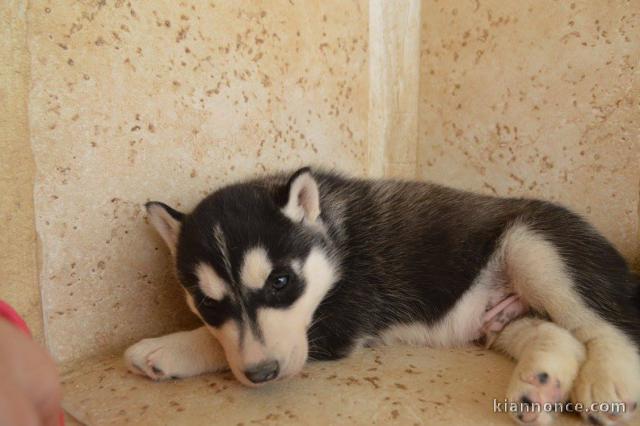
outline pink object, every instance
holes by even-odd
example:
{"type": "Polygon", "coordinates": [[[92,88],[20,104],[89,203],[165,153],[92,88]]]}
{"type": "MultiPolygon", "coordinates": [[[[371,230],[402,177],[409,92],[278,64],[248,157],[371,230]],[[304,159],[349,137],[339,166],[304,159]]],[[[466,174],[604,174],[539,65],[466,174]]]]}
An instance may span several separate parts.
{"type": "Polygon", "coordinates": [[[502,330],[508,323],[526,313],[528,309],[527,305],[517,294],[511,294],[487,311],[485,313],[482,320],[483,322],[482,331],[485,336],[487,336],[487,344],[490,345],[495,338],[496,334],[502,330]]]}
{"type": "MultiPolygon", "coordinates": [[[[20,315],[8,304],[0,299],[0,318],[3,318],[14,325],[30,337],[31,337],[31,333],[26,323],[20,315]]],[[[64,414],[61,409],[59,420],[59,425],[64,426],[64,414]]]]}
{"type": "Polygon", "coordinates": [[[0,300],[0,316],[16,326],[18,328],[31,337],[30,331],[26,323],[14,309],[4,301],[0,300]]]}

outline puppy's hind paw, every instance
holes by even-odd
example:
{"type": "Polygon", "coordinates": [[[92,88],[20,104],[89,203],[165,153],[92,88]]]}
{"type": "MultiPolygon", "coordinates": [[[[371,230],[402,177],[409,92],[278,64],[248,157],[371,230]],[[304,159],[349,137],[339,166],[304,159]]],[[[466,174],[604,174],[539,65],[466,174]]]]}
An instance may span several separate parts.
{"type": "Polygon", "coordinates": [[[599,362],[595,360],[588,360],[583,366],[574,387],[572,398],[576,403],[581,403],[585,409],[582,413],[584,420],[591,424],[599,426],[615,426],[627,424],[636,416],[640,394],[640,378],[637,373],[637,369],[629,368],[618,368],[614,362],[599,362]]]}
{"type": "Polygon", "coordinates": [[[510,402],[516,403],[519,408],[516,412],[511,414],[518,423],[528,425],[547,425],[552,423],[554,418],[554,412],[547,409],[562,402],[566,394],[566,384],[564,387],[559,378],[544,371],[532,374],[520,375],[518,381],[513,381],[509,388],[507,397],[510,402]]]}

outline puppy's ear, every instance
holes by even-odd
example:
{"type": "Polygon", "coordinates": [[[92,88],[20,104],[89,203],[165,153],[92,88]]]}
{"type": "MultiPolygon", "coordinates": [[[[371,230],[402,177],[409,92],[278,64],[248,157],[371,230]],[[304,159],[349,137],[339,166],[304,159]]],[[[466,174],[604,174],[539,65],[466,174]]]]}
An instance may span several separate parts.
{"type": "Polygon", "coordinates": [[[285,188],[285,203],[282,212],[294,222],[300,222],[304,220],[310,223],[314,223],[320,214],[320,203],[318,186],[311,172],[310,168],[306,167],[295,172],[290,178],[285,188]]]}
{"type": "Polygon", "coordinates": [[[177,211],[163,203],[154,201],[144,204],[149,215],[150,222],[163,239],[171,251],[172,255],[175,255],[176,248],[181,225],[185,215],[182,213],[177,211]]]}

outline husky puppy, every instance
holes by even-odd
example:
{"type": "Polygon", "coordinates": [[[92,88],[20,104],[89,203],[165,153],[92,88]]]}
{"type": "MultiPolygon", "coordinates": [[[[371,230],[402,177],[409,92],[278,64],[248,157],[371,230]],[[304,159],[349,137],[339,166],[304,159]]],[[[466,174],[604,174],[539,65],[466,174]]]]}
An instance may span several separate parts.
{"type": "MultiPolygon", "coordinates": [[[[208,196],[188,215],[157,201],[146,204],[150,220],[169,247],[190,308],[205,324],[199,329],[143,340],[129,348],[124,355],[130,371],[155,379],[180,378],[229,368],[240,382],[252,387],[296,375],[308,360],[330,360],[346,357],[361,344],[405,342],[436,347],[451,347],[480,342],[518,360],[506,397],[522,407],[570,400],[589,406],[593,403],[624,403],[625,410],[618,412],[583,412],[585,419],[604,426],[629,421],[640,397],[640,279],[630,271],[624,259],[597,231],[577,215],[555,204],[531,199],[499,198],[459,191],[434,184],[392,180],[353,179],[305,167],[291,174],[279,174],[227,186],[208,196]]],[[[547,424],[552,420],[551,413],[522,409],[512,413],[516,421],[531,424],[547,424]]]]}

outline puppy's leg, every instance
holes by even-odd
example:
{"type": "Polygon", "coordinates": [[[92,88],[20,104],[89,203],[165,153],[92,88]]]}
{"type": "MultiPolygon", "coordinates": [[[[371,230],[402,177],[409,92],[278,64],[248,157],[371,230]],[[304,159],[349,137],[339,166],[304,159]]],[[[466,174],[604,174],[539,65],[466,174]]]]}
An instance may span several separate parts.
{"type": "Polygon", "coordinates": [[[144,339],[128,348],[125,352],[124,357],[128,368],[131,372],[147,376],[155,380],[182,378],[198,375],[203,373],[223,370],[228,368],[222,347],[204,326],[191,331],[178,332],[155,338],[144,339]]]}
{"type": "Polygon", "coordinates": [[[553,404],[565,401],[568,397],[579,368],[585,357],[585,348],[570,332],[550,322],[535,318],[521,318],[507,325],[493,343],[492,348],[505,352],[518,361],[507,390],[507,401],[522,404],[523,409],[510,414],[518,421],[530,425],[545,425],[551,423],[554,414],[540,409],[545,403],[553,404]],[[540,405],[538,409],[533,404],[540,405]]]}
{"type": "Polygon", "coordinates": [[[613,326],[600,320],[594,320],[588,325],[578,327],[573,331],[577,338],[585,343],[588,353],[587,359],[581,369],[573,389],[572,400],[582,402],[588,408],[595,404],[605,403],[603,407],[595,407],[596,411],[584,412],[583,416],[593,424],[604,425],[615,425],[630,420],[637,408],[640,397],[640,357],[635,347],[630,344],[629,339],[613,326]]]}
{"type": "Polygon", "coordinates": [[[584,404],[585,410],[580,414],[593,424],[612,425],[625,422],[632,417],[640,397],[640,355],[631,338],[590,308],[577,291],[565,264],[553,244],[523,225],[517,225],[507,233],[502,247],[507,276],[514,289],[534,310],[547,314],[555,323],[568,330],[586,347],[586,359],[578,374],[572,393],[572,401],[584,404]],[[609,403],[608,411],[591,410],[593,403],[609,403]]]}

